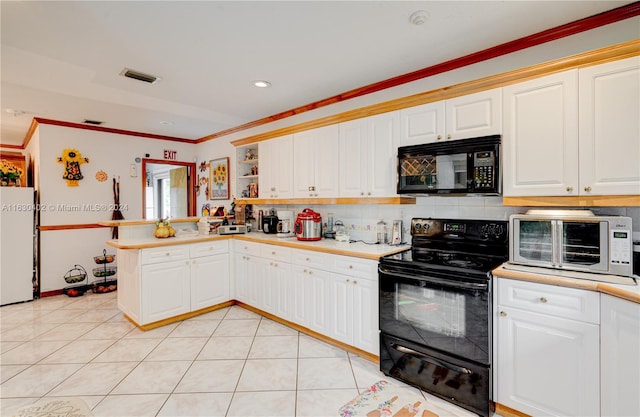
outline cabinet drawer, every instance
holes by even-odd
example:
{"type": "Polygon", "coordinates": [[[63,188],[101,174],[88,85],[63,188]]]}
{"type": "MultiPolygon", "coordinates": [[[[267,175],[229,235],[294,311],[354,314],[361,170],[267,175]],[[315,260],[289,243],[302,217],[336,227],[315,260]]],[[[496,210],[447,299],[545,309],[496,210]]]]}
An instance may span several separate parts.
{"type": "Polygon", "coordinates": [[[272,260],[276,260],[286,262],[291,262],[291,253],[292,249],[290,248],[275,245],[265,244],[261,245],[260,252],[260,256],[267,259],[272,260]]]}
{"type": "Polygon", "coordinates": [[[334,255],[320,252],[303,250],[294,250],[291,257],[293,263],[300,266],[310,267],[332,272],[335,268],[335,262],[334,255]]]}
{"type": "Polygon", "coordinates": [[[376,261],[344,256],[335,256],[335,272],[344,275],[352,276],[371,279],[375,279],[377,275],[377,268],[378,264],[376,261]]]}
{"type": "Polygon", "coordinates": [[[141,252],[141,263],[142,265],[159,263],[173,261],[188,259],[189,257],[189,249],[188,245],[180,245],[178,246],[170,246],[148,249],[143,249],[141,252]]]}
{"type": "Polygon", "coordinates": [[[189,245],[190,247],[190,257],[193,258],[201,257],[220,254],[228,253],[228,240],[222,241],[214,241],[198,243],[189,245]]]}
{"type": "Polygon", "coordinates": [[[262,245],[258,243],[239,240],[234,242],[234,248],[236,253],[251,255],[256,256],[260,256],[261,247],[262,245]]]}
{"type": "Polygon", "coordinates": [[[504,279],[498,279],[498,305],[503,306],[508,306],[524,310],[595,324],[599,324],[599,293],[590,291],[536,283],[532,282],[504,279]]]}

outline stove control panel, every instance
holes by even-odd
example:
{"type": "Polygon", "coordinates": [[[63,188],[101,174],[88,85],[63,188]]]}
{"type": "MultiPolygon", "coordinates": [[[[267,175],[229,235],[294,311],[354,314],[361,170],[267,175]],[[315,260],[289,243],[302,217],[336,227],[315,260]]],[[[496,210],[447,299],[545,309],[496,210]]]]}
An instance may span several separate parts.
{"type": "Polygon", "coordinates": [[[435,219],[425,218],[413,218],[411,222],[411,235],[436,239],[462,239],[468,241],[494,241],[498,242],[507,241],[508,237],[508,223],[504,221],[478,220],[435,219]]]}

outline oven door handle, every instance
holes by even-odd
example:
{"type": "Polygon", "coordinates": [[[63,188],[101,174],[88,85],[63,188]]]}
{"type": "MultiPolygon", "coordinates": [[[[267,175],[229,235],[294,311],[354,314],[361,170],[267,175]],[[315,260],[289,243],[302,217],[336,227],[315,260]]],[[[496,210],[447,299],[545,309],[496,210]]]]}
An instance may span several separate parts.
{"type": "Polygon", "coordinates": [[[411,275],[389,270],[379,265],[378,272],[383,274],[413,280],[423,281],[441,285],[445,287],[468,290],[475,290],[488,291],[488,283],[465,282],[461,281],[443,279],[432,277],[428,277],[421,275],[411,275]]]}
{"type": "Polygon", "coordinates": [[[447,363],[443,361],[434,358],[412,349],[399,345],[396,343],[390,343],[390,346],[394,349],[402,353],[411,355],[416,356],[427,362],[434,364],[438,366],[443,367],[452,371],[465,374],[472,374],[472,371],[470,369],[447,363]]]}

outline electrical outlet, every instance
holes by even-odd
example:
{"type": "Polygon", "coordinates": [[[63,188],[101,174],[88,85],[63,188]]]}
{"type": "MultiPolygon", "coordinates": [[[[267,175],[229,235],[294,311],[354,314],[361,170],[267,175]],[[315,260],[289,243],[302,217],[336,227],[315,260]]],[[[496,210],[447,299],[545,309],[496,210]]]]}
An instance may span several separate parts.
{"type": "Polygon", "coordinates": [[[131,164],[130,167],[130,177],[137,177],[137,165],[135,164],[131,164]]]}

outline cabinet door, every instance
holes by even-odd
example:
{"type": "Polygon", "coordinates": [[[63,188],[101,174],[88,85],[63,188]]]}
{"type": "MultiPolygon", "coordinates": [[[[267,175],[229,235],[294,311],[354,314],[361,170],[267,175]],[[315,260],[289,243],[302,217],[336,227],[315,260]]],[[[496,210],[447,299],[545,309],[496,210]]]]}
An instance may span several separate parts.
{"type": "MultiPolygon", "coordinates": [[[[273,267],[276,286],[274,289],[276,301],[275,314],[279,317],[289,321],[295,321],[296,298],[296,284],[291,271],[291,264],[275,261],[273,267]]],[[[303,298],[298,301],[303,304],[303,298]]]]}
{"type": "Polygon", "coordinates": [[[353,294],[353,286],[352,279],[347,276],[334,274],[328,275],[329,289],[328,296],[331,301],[328,307],[332,310],[329,312],[330,322],[330,331],[328,335],[333,338],[348,344],[352,344],[353,340],[353,308],[352,304],[353,294]]]}
{"type": "Polygon", "coordinates": [[[266,141],[260,143],[260,149],[261,185],[260,192],[261,198],[288,198],[293,196],[293,134],[281,137],[266,141]]]}
{"type": "Polygon", "coordinates": [[[258,304],[252,304],[256,307],[269,313],[275,314],[276,312],[277,297],[278,293],[278,268],[277,263],[271,260],[260,258],[257,261],[260,273],[256,278],[256,289],[258,293],[258,304]]]}
{"type": "Polygon", "coordinates": [[[368,352],[379,355],[379,326],[378,313],[379,309],[378,302],[378,286],[376,281],[365,279],[351,278],[353,296],[351,306],[353,313],[353,345],[368,352]]]}
{"type": "Polygon", "coordinates": [[[317,162],[315,152],[315,148],[316,134],[315,129],[294,134],[293,155],[293,172],[294,170],[293,181],[294,189],[293,191],[294,197],[303,198],[314,197],[315,187],[315,166],[317,162]]]}
{"type": "Polygon", "coordinates": [[[613,195],[640,194],[640,125],[639,121],[640,109],[640,56],[599,65],[579,70],[580,94],[580,193],[587,195],[613,195]]]}
{"type": "Polygon", "coordinates": [[[367,190],[368,156],[368,149],[367,118],[362,118],[339,124],[339,142],[340,146],[338,155],[340,163],[339,171],[347,175],[340,175],[339,182],[339,192],[341,197],[365,197],[367,190]]]}
{"type": "Polygon", "coordinates": [[[445,103],[446,135],[446,139],[451,140],[486,136],[502,133],[502,105],[501,88],[485,91],[447,100],[445,103]]]}
{"type": "Polygon", "coordinates": [[[257,286],[258,274],[259,269],[258,262],[259,258],[246,254],[242,253],[235,256],[235,298],[239,301],[257,307],[261,303],[261,299],[259,302],[259,294],[257,286]]]}
{"type": "Polygon", "coordinates": [[[305,272],[307,276],[307,284],[306,289],[308,294],[305,298],[309,300],[308,308],[306,313],[308,321],[307,322],[310,329],[325,335],[331,335],[331,325],[332,317],[330,308],[329,306],[336,302],[329,297],[331,285],[330,279],[332,274],[324,271],[307,268],[305,272]]]}
{"type": "Polygon", "coordinates": [[[314,155],[310,155],[311,159],[315,156],[316,160],[315,167],[315,188],[317,197],[337,197],[339,194],[339,158],[335,151],[339,149],[339,125],[331,125],[317,129],[317,135],[315,141],[314,155]]]}
{"type": "MultiPolygon", "coordinates": [[[[367,141],[366,158],[368,163],[366,172],[367,184],[367,196],[373,196],[378,197],[385,196],[393,196],[397,195],[397,149],[399,145],[400,116],[399,112],[389,112],[367,118],[368,127],[367,132],[367,141]]],[[[351,175],[351,171],[340,171],[344,173],[347,172],[351,175]]]]}
{"type": "Polygon", "coordinates": [[[501,306],[499,306],[498,325],[497,402],[530,415],[565,416],[596,416],[600,414],[599,393],[599,325],[563,319],[501,306]]]}
{"type": "Polygon", "coordinates": [[[303,266],[293,264],[290,269],[290,276],[292,288],[292,294],[293,300],[291,316],[291,321],[305,327],[311,327],[308,318],[308,311],[311,304],[311,299],[312,293],[310,280],[309,279],[308,268],[303,266]]]}
{"type": "Polygon", "coordinates": [[[147,324],[189,312],[191,295],[190,286],[190,269],[188,260],[143,265],[141,270],[142,302],[142,325],[147,324]]]}
{"type": "Polygon", "coordinates": [[[428,143],[443,139],[445,128],[445,105],[443,101],[411,107],[401,110],[400,113],[401,132],[400,137],[400,146],[407,146],[428,143]]]}
{"type": "Polygon", "coordinates": [[[577,69],[556,74],[509,86],[503,88],[504,125],[503,146],[503,189],[504,196],[569,196],[578,194],[578,89],[578,76],[577,69]]]}
{"type": "Polygon", "coordinates": [[[229,281],[229,258],[227,254],[221,254],[212,256],[196,258],[191,260],[191,311],[212,306],[230,300],[229,281]]]}
{"type": "Polygon", "coordinates": [[[635,303],[607,295],[601,295],[601,416],[640,416],[640,355],[640,304],[635,303]]]}

